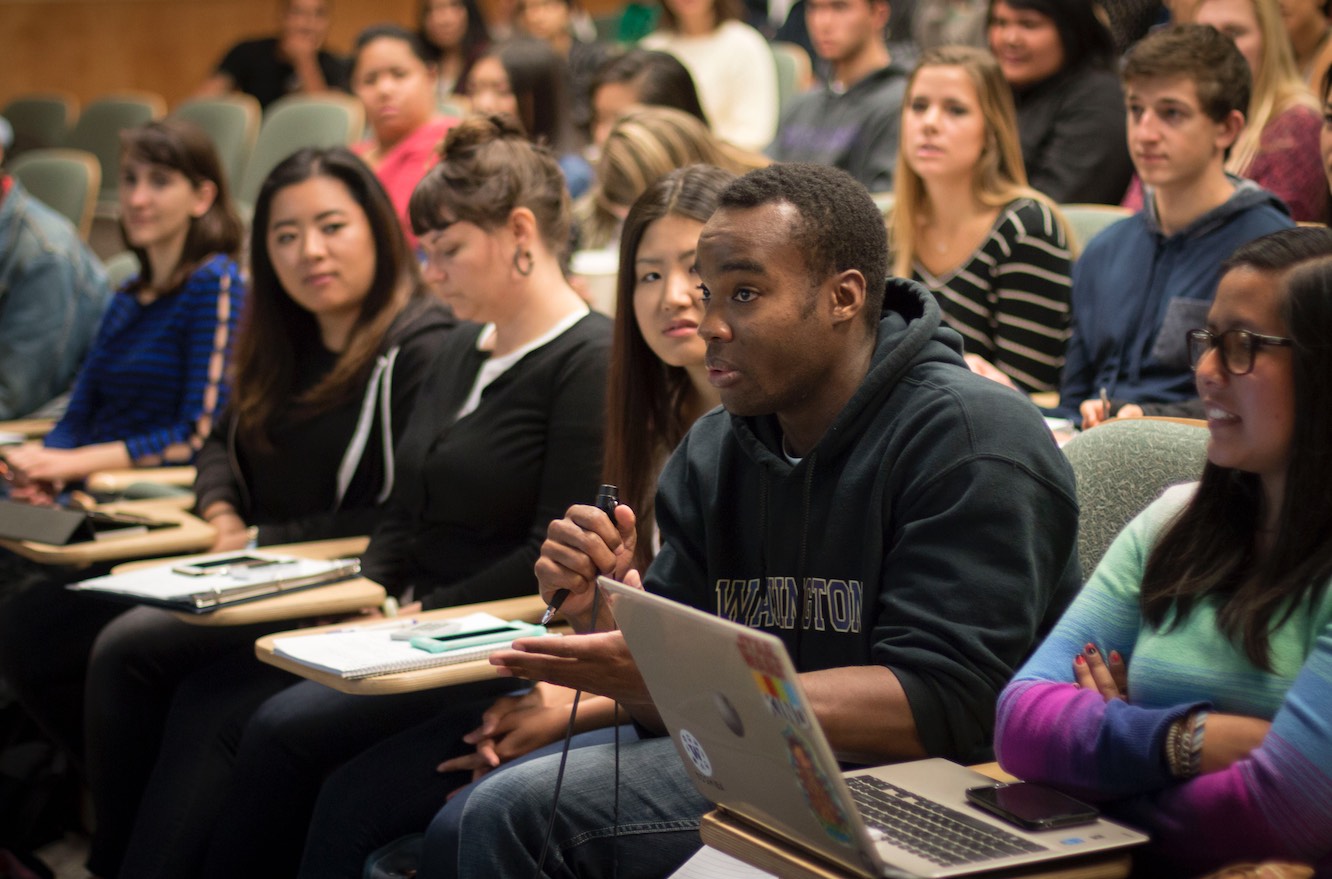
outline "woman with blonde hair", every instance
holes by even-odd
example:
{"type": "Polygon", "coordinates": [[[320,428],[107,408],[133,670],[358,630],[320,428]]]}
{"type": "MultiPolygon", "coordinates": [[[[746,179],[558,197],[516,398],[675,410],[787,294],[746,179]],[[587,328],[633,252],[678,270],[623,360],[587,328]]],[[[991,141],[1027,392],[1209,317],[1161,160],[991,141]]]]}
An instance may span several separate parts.
{"type": "Polygon", "coordinates": [[[1068,333],[1071,259],[1070,237],[1054,202],[1027,185],[1010,89],[996,61],[985,51],[968,47],[942,47],[925,52],[911,77],[903,107],[895,205],[889,222],[894,274],[920,280],[936,294],[948,324],[964,336],[968,362],[974,371],[1026,392],[1057,389],[1068,333]]]}
{"type": "MultiPolygon", "coordinates": [[[[1200,0],[1192,12],[1192,23],[1209,25],[1233,40],[1249,66],[1252,77],[1251,95],[1246,115],[1246,126],[1230,150],[1225,167],[1227,172],[1253,181],[1284,200],[1294,221],[1325,221],[1327,213],[1327,194],[1318,149],[1321,121],[1317,104],[1296,69],[1291,45],[1276,0],[1200,0]]],[[[1136,179],[1123,204],[1136,210],[1142,206],[1142,190],[1136,179]]]]}
{"type": "Polygon", "coordinates": [[[620,224],[631,206],[651,185],[671,171],[694,164],[712,165],[739,175],[770,163],[761,155],[738,148],[715,137],[704,123],[688,113],[668,107],[640,107],[621,116],[606,137],[596,171],[596,181],[588,196],[574,211],[578,215],[580,246],[584,249],[598,249],[610,246],[618,239],[620,224]]]}

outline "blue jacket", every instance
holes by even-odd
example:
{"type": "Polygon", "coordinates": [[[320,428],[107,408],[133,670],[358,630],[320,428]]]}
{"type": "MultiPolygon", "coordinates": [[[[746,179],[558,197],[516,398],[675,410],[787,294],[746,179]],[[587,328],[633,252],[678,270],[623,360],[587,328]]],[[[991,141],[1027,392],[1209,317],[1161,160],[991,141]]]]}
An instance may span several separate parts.
{"type": "Polygon", "coordinates": [[[1207,305],[1215,294],[1222,263],[1240,246],[1256,238],[1294,225],[1280,199],[1247,180],[1232,178],[1237,188],[1230,199],[1169,237],[1160,231],[1150,199],[1143,211],[1112,225],[1095,237],[1074,266],[1072,281],[1072,326],[1060,390],[1061,414],[1078,419],[1078,406],[1085,400],[1097,397],[1102,386],[1116,403],[1174,403],[1197,397],[1188,361],[1184,332],[1204,324],[1207,305]]]}
{"type": "Polygon", "coordinates": [[[92,340],[109,296],[107,280],[101,264],[80,240],[74,227],[62,216],[35,199],[14,179],[10,190],[0,203],[0,420],[25,416],[70,388],[79,365],[92,340]]]}

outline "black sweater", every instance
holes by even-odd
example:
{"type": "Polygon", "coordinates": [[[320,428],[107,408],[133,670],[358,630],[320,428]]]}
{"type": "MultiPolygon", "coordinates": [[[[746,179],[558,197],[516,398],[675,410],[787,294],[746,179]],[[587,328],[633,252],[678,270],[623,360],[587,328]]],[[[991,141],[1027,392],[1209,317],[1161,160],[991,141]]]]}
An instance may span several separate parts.
{"type": "MultiPolygon", "coordinates": [[[[382,414],[378,398],[363,451],[339,502],[338,471],[354,435],[368,389],[368,385],[341,404],[312,416],[281,408],[270,432],[274,448],[263,452],[240,439],[233,417],[221,418],[198,455],[195,491],[200,512],[219,500],[230,503],[248,524],[259,526],[260,545],[368,534],[374,529],[388,485],[382,414]]],[[[394,321],[379,349],[385,358],[396,348],[388,384],[391,434],[388,448],[406,429],[413,400],[444,338],[457,324],[449,311],[435,300],[423,297],[412,301],[394,321]]],[[[319,381],[336,362],[336,355],[317,344],[306,347],[296,366],[293,399],[319,381]]]]}
{"type": "Polygon", "coordinates": [[[398,481],[390,505],[363,558],[363,573],[400,596],[409,586],[427,609],[535,593],[537,587],[533,568],[550,521],[563,515],[569,504],[592,501],[600,478],[605,389],[610,343],[610,320],[591,313],[549,343],[526,354],[486,388],[476,409],[460,420],[455,420],[489,354],[476,349],[481,326],[467,325],[454,334],[433,365],[418,397],[412,422],[397,451],[398,481]]]}

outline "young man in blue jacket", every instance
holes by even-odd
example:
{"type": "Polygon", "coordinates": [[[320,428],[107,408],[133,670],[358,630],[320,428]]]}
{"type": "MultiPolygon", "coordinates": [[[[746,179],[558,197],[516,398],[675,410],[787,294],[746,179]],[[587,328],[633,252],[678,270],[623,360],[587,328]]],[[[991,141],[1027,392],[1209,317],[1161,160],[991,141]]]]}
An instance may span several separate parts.
{"type": "Polygon", "coordinates": [[[1130,154],[1145,190],[1144,210],[1107,228],[1093,239],[1075,265],[1072,282],[1072,326],[1060,389],[1060,413],[1080,419],[1085,429],[1109,417],[1160,414],[1201,415],[1187,353],[1185,332],[1203,325],[1225,260],[1240,245],[1293,224],[1281,200],[1252,182],[1226,174],[1223,162],[1243,128],[1250,94],[1250,70],[1231,39],[1206,26],[1179,25],[1149,34],[1128,53],[1123,69],[1130,154]]]}
{"type": "MultiPolygon", "coordinates": [[[[996,692],[1077,588],[1076,504],[1071,473],[1034,409],[1008,390],[967,371],[957,335],[943,326],[933,296],[912,281],[886,281],[887,253],[883,222],[864,188],[841,170],[790,163],[754,172],[730,185],[699,239],[697,265],[708,307],[698,332],[708,341],[707,371],[724,404],[696,422],[660,477],[656,506],[663,546],[643,578],[646,589],[777,635],[787,644],[829,742],[847,761],[874,762],[938,755],[968,762],[989,758],[996,692]]],[[[621,505],[613,521],[594,507],[576,506],[551,526],[537,569],[544,599],[569,588],[563,612],[582,636],[522,642],[493,660],[514,675],[588,689],[620,700],[648,735],[662,732],[657,712],[611,619],[590,616],[594,577],[600,572],[633,582],[634,512],[621,505]]],[[[513,766],[481,782],[463,807],[454,856],[430,837],[420,875],[531,876],[540,858],[557,757],[513,766]]],[[[618,862],[621,877],[665,876],[699,846],[698,821],[710,806],[692,787],[669,739],[658,735],[621,747],[618,862]]],[[[609,746],[592,746],[571,753],[546,869],[552,875],[591,875],[609,863],[616,822],[610,791],[615,756],[609,746]]]]}

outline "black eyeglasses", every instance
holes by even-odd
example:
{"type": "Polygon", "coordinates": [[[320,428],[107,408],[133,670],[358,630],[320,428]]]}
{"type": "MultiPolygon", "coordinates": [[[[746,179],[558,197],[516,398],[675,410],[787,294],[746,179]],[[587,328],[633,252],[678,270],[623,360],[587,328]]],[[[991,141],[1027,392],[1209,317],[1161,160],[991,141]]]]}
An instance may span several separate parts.
{"type": "Polygon", "coordinates": [[[1238,376],[1250,373],[1254,369],[1255,354],[1260,346],[1287,347],[1292,345],[1292,339],[1256,333],[1240,329],[1233,329],[1217,335],[1205,329],[1192,329],[1186,334],[1191,366],[1195,371],[1203,355],[1213,348],[1218,349],[1223,369],[1230,374],[1238,376]]]}

